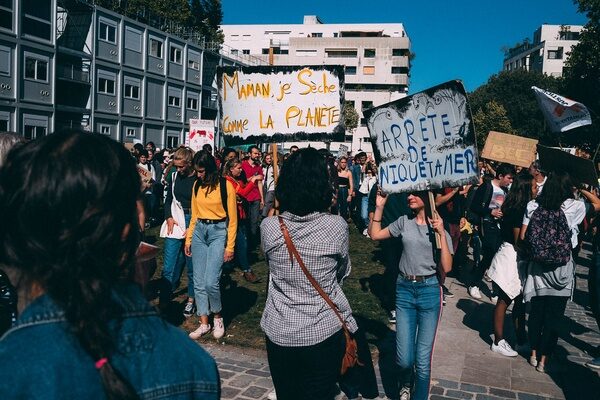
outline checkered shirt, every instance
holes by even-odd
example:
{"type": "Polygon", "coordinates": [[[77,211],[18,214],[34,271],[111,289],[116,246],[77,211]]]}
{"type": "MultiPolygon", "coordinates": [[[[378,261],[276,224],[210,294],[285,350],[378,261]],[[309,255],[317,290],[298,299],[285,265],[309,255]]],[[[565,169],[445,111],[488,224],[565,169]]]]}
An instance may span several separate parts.
{"type": "MultiPolygon", "coordinates": [[[[270,270],[270,274],[267,299],[261,322],[261,327],[270,340],[278,345],[289,347],[310,346],[322,342],[341,329],[341,323],[331,308],[312,286],[302,271],[295,258],[291,261],[279,224],[277,216],[264,219],[261,225],[261,235],[263,248],[270,270]]],[[[351,332],[355,332],[357,328],[350,306],[341,288],[341,281],[349,275],[351,267],[348,250],[349,244],[348,226],[342,217],[324,213],[313,213],[302,217],[286,212],[281,215],[289,231],[293,242],[309,271],[339,309],[351,332]]]]}

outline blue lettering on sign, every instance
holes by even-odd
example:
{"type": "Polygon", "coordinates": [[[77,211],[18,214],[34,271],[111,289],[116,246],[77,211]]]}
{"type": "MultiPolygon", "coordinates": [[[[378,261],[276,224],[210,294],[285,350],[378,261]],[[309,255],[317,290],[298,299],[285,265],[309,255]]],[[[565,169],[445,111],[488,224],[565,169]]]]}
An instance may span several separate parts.
{"type": "Polygon", "coordinates": [[[409,146],[408,150],[410,163],[411,162],[414,163],[418,161],[418,153],[417,149],[413,146],[409,146]]]}
{"type": "Polygon", "coordinates": [[[404,148],[400,140],[399,141],[401,134],[401,127],[395,124],[391,126],[392,135],[393,133],[394,144],[396,147],[399,146],[403,148],[404,148]]]}
{"type": "MultiPolygon", "coordinates": [[[[382,131],[382,142],[384,153],[386,153],[388,152],[387,148],[389,145],[390,140],[387,136],[385,132],[386,131],[382,131]]],[[[389,151],[391,152],[392,150],[391,145],[389,151]]]]}
{"type": "Polygon", "coordinates": [[[473,172],[477,174],[477,170],[475,162],[475,157],[472,150],[470,149],[466,149],[464,154],[466,161],[467,169],[467,173],[473,172]]]}
{"type": "Polygon", "coordinates": [[[446,127],[450,125],[450,123],[448,120],[448,114],[442,114],[441,117],[442,121],[442,125],[444,133],[446,136],[450,136],[452,134],[451,130],[446,130],[446,127]]]}
{"type": "Polygon", "coordinates": [[[390,167],[392,170],[392,184],[397,184],[398,182],[396,178],[396,167],[395,165],[391,165],[390,167]]]}
{"type": "Polygon", "coordinates": [[[398,167],[399,178],[401,182],[405,182],[407,179],[407,173],[406,166],[403,164],[399,164],[398,167]],[[403,174],[401,174],[401,170],[403,170],[403,174]]]}
{"type": "Polygon", "coordinates": [[[431,121],[432,130],[434,135],[434,138],[437,139],[437,135],[436,133],[434,120],[437,116],[437,114],[431,114],[427,116],[431,121]]]}
{"type": "Polygon", "coordinates": [[[385,169],[383,166],[380,166],[379,171],[379,182],[383,183],[384,182],[388,183],[388,170],[387,166],[385,169]]]}
{"type": "Polygon", "coordinates": [[[426,117],[423,117],[419,118],[420,127],[421,131],[421,135],[423,142],[425,142],[429,141],[429,139],[426,135],[427,129],[424,125],[423,122],[424,122],[428,119],[426,117]]]}
{"type": "Polygon", "coordinates": [[[427,162],[428,161],[427,159],[426,148],[427,147],[423,146],[421,148],[421,157],[423,161],[427,162]]]}
{"type": "Polygon", "coordinates": [[[425,164],[423,161],[419,161],[418,165],[419,169],[419,173],[421,178],[427,178],[425,168],[425,164]]]}
{"type": "Polygon", "coordinates": [[[407,139],[407,143],[410,147],[411,140],[415,145],[417,144],[416,140],[412,137],[414,133],[414,126],[413,122],[409,119],[407,119],[404,124],[405,131],[406,131],[407,139]],[[408,128],[410,124],[410,132],[408,128]]]}
{"type": "Polygon", "coordinates": [[[411,181],[414,182],[416,181],[418,177],[417,172],[417,165],[413,164],[408,166],[410,167],[408,168],[411,181]],[[414,169],[414,177],[412,173],[414,169]]]}
{"type": "Polygon", "coordinates": [[[462,166],[464,161],[463,158],[463,154],[458,153],[460,154],[455,154],[454,167],[454,173],[460,173],[460,174],[464,173],[464,170],[462,166]],[[460,166],[460,171],[459,168],[459,164],[460,166]]]}

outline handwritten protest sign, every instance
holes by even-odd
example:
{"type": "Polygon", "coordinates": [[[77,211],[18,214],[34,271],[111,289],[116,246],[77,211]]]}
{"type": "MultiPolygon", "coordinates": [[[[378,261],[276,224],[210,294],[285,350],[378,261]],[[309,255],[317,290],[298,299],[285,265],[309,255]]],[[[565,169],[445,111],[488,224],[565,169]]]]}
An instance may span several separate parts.
{"type": "Polygon", "coordinates": [[[499,132],[490,131],[486,140],[481,156],[483,158],[496,161],[503,162],[522,167],[529,167],[532,162],[536,159],[536,150],[537,140],[499,132]]]}
{"type": "Polygon", "coordinates": [[[578,183],[584,183],[595,186],[598,186],[598,179],[593,161],[589,159],[578,157],[560,149],[551,148],[546,146],[538,145],[537,148],[541,165],[544,170],[548,171],[559,171],[568,172],[573,179],[578,183]]]}
{"type": "Polygon", "coordinates": [[[348,146],[342,144],[342,145],[339,146],[337,154],[338,156],[338,158],[343,157],[347,157],[348,155],[349,150],[348,146]]]}
{"type": "Polygon", "coordinates": [[[202,150],[202,147],[206,144],[210,144],[214,152],[215,143],[214,120],[189,119],[189,124],[190,128],[185,141],[186,145],[196,152],[202,150]]]}
{"type": "Polygon", "coordinates": [[[137,166],[137,171],[140,176],[142,191],[143,191],[150,187],[152,183],[153,178],[152,174],[148,169],[137,166]]]}
{"type": "Polygon", "coordinates": [[[386,192],[402,192],[437,189],[477,182],[478,178],[477,163],[477,152],[473,125],[465,91],[461,81],[450,81],[411,96],[377,107],[365,111],[375,157],[379,165],[379,183],[386,192]]]}
{"type": "Polygon", "coordinates": [[[343,66],[289,66],[283,67],[261,66],[259,67],[218,67],[217,72],[217,81],[219,93],[220,128],[226,143],[230,145],[245,143],[295,141],[313,140],[318,141],[344,141],[343,109],[344,93],[344,83],[343,66]]]}

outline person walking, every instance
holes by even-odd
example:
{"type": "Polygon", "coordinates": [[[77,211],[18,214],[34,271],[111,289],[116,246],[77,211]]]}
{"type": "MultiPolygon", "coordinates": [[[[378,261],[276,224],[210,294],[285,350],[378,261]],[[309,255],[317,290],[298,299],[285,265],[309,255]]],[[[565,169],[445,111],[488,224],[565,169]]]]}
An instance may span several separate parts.
{"type": "Polygon", "coordinates": [[[339,215],[343,217],[347,222],[349,218],[349,206],[352,200],[352,194],[354,191],[352,174],[348,166],[348,161],[347,157],[343,156],[338,161],[337,169],[338,171],[338,191],[337,200],[339,215]]]}
{"type": "Polygon", "coordinates": [[[414,215],[402,216],[382,230],[381,226],[383,213],[388,197],[379,192],[376,199],[376,206],[371,225],[371,239],[376,240],[384,240],[394,237],[401,238],[403,249],[399,264],[399,273],[396,288],[396,341],[397,361],[401,371],[401,399],[426,400],[429,395],[432,356],[435,338],[442,308],[442,293],[441,284],[438,278],[438,268],[447,273],[452,269],[452,241],[450,235],[445,231],[443,221],[436,212],[432,219],[427,217],[425,211],[426,192],[411,193],[408,197],[408,205],[414,215]],[[439,252],[435,247],[435,233],[441,236],[439,252]]]}
{"type": "Polygon", "coordinates": [[[262,166],[260,160],[261,152],[257,146],[253,145],[249,150],[250,158],[242,162],[242,167],[246,180],[253,176],[256,176],[256,185],[254,185],[253,189],[246,197],[248,204],[249,248],[253,250],[257,244],[258,232],[260,220],[260,211],[264,206],[263,182],[264,178],[262,166]]]}
{"type": "Polygon", "coordinates": [[[327,213],[333,197],[325,159],[314,148],[305,148],[292,153],[281,172],[276,189],[276,195],[281,213],[281,220],[276,216],[267,217],[261,224],[261,238],[270,273],[267,298],[261,321],[261,327],[265,333],[268,361],[277,398],[281,400],[310,399],[324,400],[333,399],[337,392],[336,382],[339,375],[345,346],[344,335],[340,320],[313,286],[289,251],[282,230],[287,229],[292,242],[314,279],[336,306],[348,330],[354,334],[358,328],[347,299],[341,287],[342,280],[350,274],[348,225],[342,217],[327,213]]]}
{"type": "Polygon", "coordinates": [[[213,327],[213,335],[217,340],[224,335],[224,324],[221,312],[222,308],[220,288],[220,277],[223,263],[231,261],[234,256],[234,250],[238,225],[236,195],[233,185],[220,176],[214,157],[209,153],[203,150],[195,154],[193,163],[198,179],[192,191],[190,224],[187,231],[185,246],[185,253],[188,257],[192,257],[193,269],[194,292],[200,324],[198,328],[188,335],[195,340],[210,332],[209,315],[214,314],[213,327]]]}

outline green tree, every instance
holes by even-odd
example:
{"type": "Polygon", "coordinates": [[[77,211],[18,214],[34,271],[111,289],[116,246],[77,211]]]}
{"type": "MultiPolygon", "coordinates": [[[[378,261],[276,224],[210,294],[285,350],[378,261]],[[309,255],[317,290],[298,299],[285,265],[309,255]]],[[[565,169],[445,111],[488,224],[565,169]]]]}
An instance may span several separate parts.
{"type": "Polygon", "coordinates": [[[582,103],[592,112],[592,119],[594,125],[576,129],[581,132],[582,141],[595,144],[599,141],[597,124],[600,123],[600,75],[600,0],[575,0],[574,3],[578,5],[578,11],[585,14],[588,20],[580,34],[578,44],[573,47],[565,66],[564,75],[566,86],[566,96],[582,103]]]}
{"type": "Polygon", "coordinates": [[[192,0],[191,5],[191,13],[190,24],[198,30],[204,37],[206,42],[221,44],[224,42],[224,36],[220,27],[223,18],[222,5],[221,0],[192,0]]]}
{"type": "Polygon", "coordinates": [[[357,112],[352,103],[346,101],[344,105],[343,111],[344,119],[344,124],[347,132],[352,134],[358,126],[359,116],[357,112]]]}
{"type": "Polygon", "coordinates": [[[552,145],[557,144],[560,139],[558,135],[552,133],[548,130],[543,116],[531,87],[536,86],[557,93],[563,93],[563,80],[561,79],[535,72],[529,72],[521,69],[513,71],[504,71],[489,78],[488,82],[478,88],[469,95],[471,109],[475,114],[480,110],[485,111],[486,105],[493,101],[504,108],[514,133],[522,136],[538,139],[543,143],[552,145]]]}
{"type": "Polygon", "coordinates": [[[481,108],[478,109],[473,116],[473,120],[474,124],[478,147],[482,149],[490,130],[506,133],[514,133],[514,130],[508,117],[505,108],[500,104],[493,100],[491,100],[481,108]]]}

